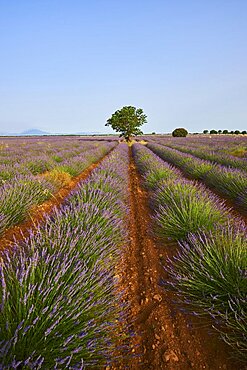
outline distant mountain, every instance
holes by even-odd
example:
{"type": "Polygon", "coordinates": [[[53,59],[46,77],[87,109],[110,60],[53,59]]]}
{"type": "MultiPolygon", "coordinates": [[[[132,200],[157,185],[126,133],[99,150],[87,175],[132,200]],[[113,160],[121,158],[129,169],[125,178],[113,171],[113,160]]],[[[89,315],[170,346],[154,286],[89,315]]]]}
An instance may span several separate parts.
{"type": "Polygon", "coordinates": [[[20,135],[18,136],[34,135],[49,135],[49,133],[48,132],[37,129],[31,129],[24,131],[17,135],[20,135]]]}
{"type": "Polygon", "coordinates": [[[73,133],[52,133],[52,134],[48,132],[40,130],[41,129],[38,129],[32,128],[27,130],[20,132],[22,133],[16,133],[0,132],[0,136],[33,136],[52,135],[79,135],[77,136],[84,135],[88,136],[97,135],[106,135],[108,134],[103,134],[99,132],[76,132],[72,134],[73,133]]]}

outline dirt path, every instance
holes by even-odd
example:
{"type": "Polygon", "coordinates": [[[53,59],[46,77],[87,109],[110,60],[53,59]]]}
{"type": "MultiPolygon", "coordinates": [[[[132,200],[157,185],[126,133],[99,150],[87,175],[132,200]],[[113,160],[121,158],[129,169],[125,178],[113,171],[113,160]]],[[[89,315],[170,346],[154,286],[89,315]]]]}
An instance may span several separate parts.
{"type": "Polygon", "coordinates": [[[151,234],[151,217],[148,205],[148,196],[141,186],[140,178],[135,167],[130,148],[130,194],[131,198],[130,227],[130,234],[131,242],[125,253],[122,270],[122,288],[126,291],[125,298],[130,304],[130,322],[134,320],[132,328],[136,334],[129,342],[129,348],[134,356],[123,363],[116,365],[111,369],[151,369],[155,370],[170,369],[177,369],[181,370],[196,369],[216,370],[220,369],[231,370],[241,370],[240,365],[227,359],[227,347],[218,340],[217,336],[208,334],[207,329],[202,328],[202,324],[194,319],[184,315],[176,308],[172,294],[159,286],[160,277],[167,278],[161,265],[161,261],[165,262],[167,256],[175,253],[177,245],[173,243],[161,244],[151,234]]]}
{"type": "Polygon", "coordinates": [[[0,250],[7,248],[10,248],[14,241],[18,241],[23,239],[30,234],[30,230],[34,231],[37,225],[41,223],[45,218],[46,215],[51,214],[55,207],[60,207],[69,194],[74,190],[79,183],[87,178],[98,165],[111,153],[112,149],[105,156],[95,163],[91,165],[79,175],[73,178],[68,185],[62,188],[53,195],[52,198],[37,206],[33,206],[29,213],[29,216],[27,220],[6,230],[0,239],[0,250]]]}

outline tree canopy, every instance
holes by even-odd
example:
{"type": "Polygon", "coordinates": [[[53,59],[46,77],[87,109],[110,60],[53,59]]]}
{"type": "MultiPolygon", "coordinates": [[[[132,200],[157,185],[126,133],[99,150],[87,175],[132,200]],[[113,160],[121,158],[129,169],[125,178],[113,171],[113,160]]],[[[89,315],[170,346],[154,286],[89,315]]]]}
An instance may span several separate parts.
{"type": "Polygon", "coordinates": [[[184,128],[177,128],[172,132],[172,136],[175,137],[186,137],[188,135],[188,131],[184,128]]]}
{"type": "Polygon", "coordinates": [[[139,127],[143,125],[143,124],[147,122],[147,116],[144,114],[142,109],[131,106],[124,106],[122,109],[118,110],[114,113],[112,115],[107,121],[106,126],[111,126],[113,130],[121,133],[119,137],[124,137],[129,142],[131,135],[138,135],[143,134],[139,127]]]}

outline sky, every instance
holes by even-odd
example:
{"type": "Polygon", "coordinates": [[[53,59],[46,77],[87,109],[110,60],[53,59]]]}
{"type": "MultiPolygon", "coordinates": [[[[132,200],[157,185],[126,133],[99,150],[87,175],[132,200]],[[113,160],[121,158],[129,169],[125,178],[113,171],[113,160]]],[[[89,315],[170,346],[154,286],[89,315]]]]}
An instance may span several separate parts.
{"type": "Polygon", "coordinates": [[[0,0],[0,132],[12,133],[34,128],[54,133],[66,133],[89,132],[112,133],[111,128],[105,126],[106,120],[117,110],[126,105],[131,105],[143,109],[148,121],[143,127],[144,132],[168,133],[177,127],[184,127],[190,132],[201,132],[205,129],[247,130],[247,0],[124,0],[0,0]]]}

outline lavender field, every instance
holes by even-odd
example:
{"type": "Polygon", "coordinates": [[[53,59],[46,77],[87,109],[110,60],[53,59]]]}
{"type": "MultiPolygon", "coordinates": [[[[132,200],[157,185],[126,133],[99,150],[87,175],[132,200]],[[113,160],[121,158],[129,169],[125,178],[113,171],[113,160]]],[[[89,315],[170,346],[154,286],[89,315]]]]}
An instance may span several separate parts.
{"type": "MultiPolygon", "coordinates": [[[[199,322],[203,318],[212,332],[225,345],[227,356],[235,358],[236,368],[229,362],[227,369],[244,368],[247,363],[247,245],[246,241],[247,199],[247,138],[243,136],[208,136],[180,138],[150,135],[142,137],[142,142],[119,143],[118,139],[109,137],[66,137],[0,138],[0,369],[159,369],[173,369],[172,360],[161,361],[165,354],[159,348],[166,343],[166,350],[175,353],[182,369],[190,368],[185,357],[194,356],[199,342],[195,334],[193,338],[187,333],[183,334],[186,341],[196,340],[194,345],[184,345],[179,335],[181,323],[171,313],[165,317],[165,309],[181,312],[185,321],[192,316],[199,322]],[[39,211],[48,201],[55,204],[43,218],[39,218],[39,211]],[[162,334],[156,331],[159,321],[168,325],[162,334]],[[154,248],[147,263],[141,260],[154,248]],[[57,196],[66,189],[67,193],[63,199],[57,196]],[[146,222],[145,231],[139,222],[146,222]],[[182,347],[174,349],[177,342],[182,347]],[[153,268],[156,275],[150,275],[153,268]],[[90,167],[90,172],[82,176],[90,167]]],[[[219,363],[211,365],[205,362],[206,356],[213,357],[210,345],[208,352],[193,360],[198,368],[214,369],[219,363]]],[[[205,341],[210,342],[210,332],[205,341]]]]}

